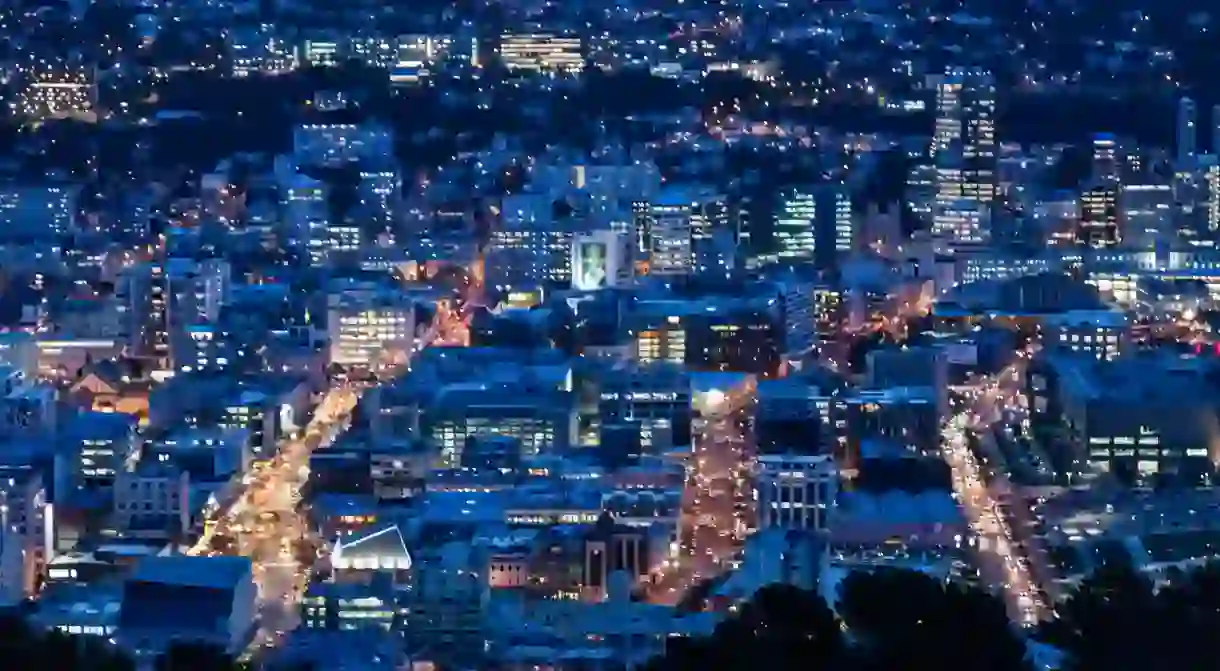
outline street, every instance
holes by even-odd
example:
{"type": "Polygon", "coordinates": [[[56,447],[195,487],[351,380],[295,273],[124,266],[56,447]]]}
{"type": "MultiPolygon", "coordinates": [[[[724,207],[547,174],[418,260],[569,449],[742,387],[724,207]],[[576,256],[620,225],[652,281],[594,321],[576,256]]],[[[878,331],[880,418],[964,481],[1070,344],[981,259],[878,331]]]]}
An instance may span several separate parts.
{"type": "Polygon", "coordinates": [[[987,584],[1001,587],[1011,617],[1023,626],[1031,626],[1050,615],[1043,591],[1037,587],[1024,542],[1014,531],[1003,508],[993,493],[969,444],[969,437],[979,431],[989,431],[992,425],[1003,418],[1004,409],[1020,405],[1019,389],[1025,364],[1034,351],[1030,349],[1018,353],[1016,361],[995,375],[976,380],[964,390],[964,400],[945,423],[942,435],[942,456],[949,467],[955,495],[978,539],[980,556],[980,574],[987,584]]]}
{"type": "Polygon", "coordinates": [[[753,402],[753,386],[720,394],[714,408],[709,408],[694,428],[692,452],[688,466],[679,525],[679,542],[676,550],[653,575],[648,590],[649,601],[672,605],[680,601],[686,592],[701,580],[715,577],[721,573],[725,563],[738,553],[751,524],[752,493],[750,487],[752,452],[748,418],[753,402]]]}

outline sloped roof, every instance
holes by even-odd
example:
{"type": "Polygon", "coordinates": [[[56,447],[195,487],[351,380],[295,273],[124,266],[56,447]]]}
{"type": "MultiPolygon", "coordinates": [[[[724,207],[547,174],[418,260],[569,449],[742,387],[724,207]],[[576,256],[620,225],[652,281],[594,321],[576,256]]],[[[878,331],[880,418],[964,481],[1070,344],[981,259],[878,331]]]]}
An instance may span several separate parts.
{"type": "Polygon", "coordinates": [[[395,523],[367,533],[359,533],[337,539],[334,546],[333,557],[336,561],[340,559],[348,561],[358,558],[382,559],[391,558],[405,563],[408,568],[412,562],[403,535],[395,523]]]}

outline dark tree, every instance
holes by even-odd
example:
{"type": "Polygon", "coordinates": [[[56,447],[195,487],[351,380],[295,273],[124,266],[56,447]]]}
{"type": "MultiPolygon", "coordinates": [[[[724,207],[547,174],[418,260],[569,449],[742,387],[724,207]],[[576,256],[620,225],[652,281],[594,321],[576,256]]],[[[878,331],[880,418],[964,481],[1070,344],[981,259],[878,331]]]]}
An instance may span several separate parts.
{"type": "Polygon", "coordinates": [[[970,665],[995,671],[1023,671],[1028,668],[1024,642],[1011,625],[1002,602],[989,594],[954,582],[946,582],[917,571],[885,569],[873,572],[850,574],[841,585],[840,609],[844,623],[861,649],[861,668],[880,671],[914,668],[961,668],[962,660],[970,660],[970,665]]]}
{"type": "Polygon", "coordinates": [[[1069,671],[1085,671],[1120,668],[1146,668],[1187,671],[1214,667],[1220,647],[1215,635],[1220,622],[1220,566],[1210,565],[1190,572],[1171,575],[1168,585],[1157,589],[1147,577],[1128,565],[1106,565],[1088,579],[1058,608],[1058,618],[1044,627],[1043,638],[1069,655],[1069,671]]]}
{"type": "Polygon", "coordinates": [[[675,639],[663,657],[653,660],[647,668],[653,671],[674,671],[690,669],[742,669],[755,668],[779,671],[813,671],[836,668],[841,662],[845,651],[844,639],[834,614],[817,594],[789,585],[778,584],[763,588],[733,616],[721,623],[712,637],[705,639],[675,639]]]}
{"type": "Polygon", "coordinates": [[[158,657],[155,667],[157,671],[237,671],[242,667],[226,652],[220,647],[202,642],[183,641],[173,643],[165,652],[158,657]]]}

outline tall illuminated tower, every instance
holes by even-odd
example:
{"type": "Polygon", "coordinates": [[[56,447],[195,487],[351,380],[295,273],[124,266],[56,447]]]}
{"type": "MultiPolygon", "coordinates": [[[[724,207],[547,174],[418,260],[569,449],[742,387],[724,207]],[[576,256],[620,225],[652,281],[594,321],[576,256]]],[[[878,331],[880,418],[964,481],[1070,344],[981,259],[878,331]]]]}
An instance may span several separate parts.
{"type": "Polygon", "coordinates": [[[1195,155],[1197,143],[1197,108],[1195,103],[1191,98],[1185,97],[1179,101],[1177,115],[1176,141],[1177,149],[1177,160],[1180,165],[1186,165],[1195,155]]]}
{"type": "Polygon", "coordinates": [[[936,167],[936,196],[933,231],[948,237],[948,243],[976,244],[989,238],[988,225],[990,207],[997,194],[996,177],[997,156],[995,130],[996,99],[994,78],[990,72],[981,68],[950,68],[937,82],[935,126],[931,154],[936,167]]]}

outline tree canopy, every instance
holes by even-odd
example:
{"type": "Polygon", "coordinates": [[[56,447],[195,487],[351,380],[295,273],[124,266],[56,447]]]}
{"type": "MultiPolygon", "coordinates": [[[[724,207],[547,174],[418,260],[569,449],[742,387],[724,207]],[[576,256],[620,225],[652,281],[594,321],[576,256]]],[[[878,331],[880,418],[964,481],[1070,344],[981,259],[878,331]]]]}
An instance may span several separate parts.
{"type": "Polygon", "coordinates": [[[675,640],[663,656],[650,662],[649,671],[672,671],[713,668],[817,671],[845,669],[875,671],[895,671],[918,668],[961,669],[969,661],[970,667],[1001,671],[1029,669],[1021,636],[1010,626],[1001,601],[977,589],[938,580],[921,572],[887,569],[850,574],[841,585],[838,615],[817,593],[788,585],[766,586],[721,624],[709,639],[675,640]]]}

